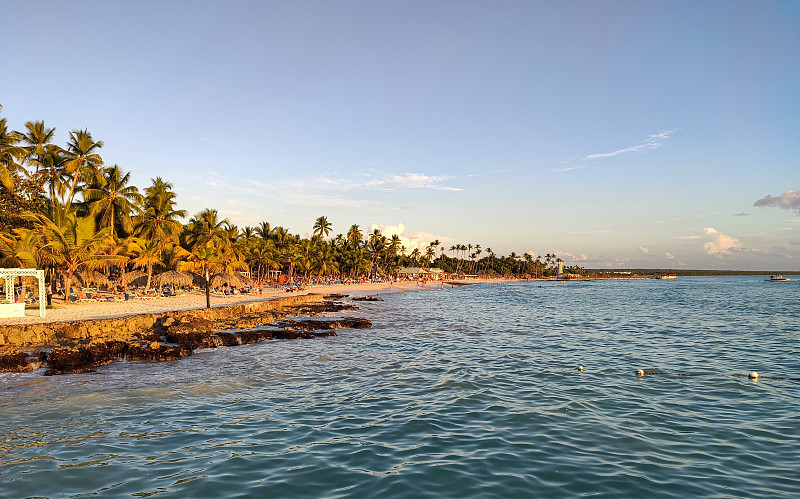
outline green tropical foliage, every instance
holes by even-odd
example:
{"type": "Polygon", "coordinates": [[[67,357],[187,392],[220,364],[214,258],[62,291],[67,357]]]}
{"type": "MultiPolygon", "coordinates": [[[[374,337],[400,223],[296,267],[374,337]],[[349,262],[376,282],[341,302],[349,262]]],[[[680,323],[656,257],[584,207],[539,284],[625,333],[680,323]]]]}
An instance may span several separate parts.
{"type": "MultiPolygon", "coordinates": [[[[215,277],[243,272],[264,281],[272,270],[281,273],[290,283],[315,279],[369,279],[395,276],[401,266],[435,266],[450,274],[550,276],[555,273],[556,255],[549,253],[542,258],[530,254],[498,256],[490,248],[482,249],[480,244],[453,244],[447,248],[438,239],[419,247],[405,247],[400,236],[385,237],[377,228],[367,235],[358,224],[352,224],[347,232],[331,238],[332,224],[324,215],[317,218],[311,226],[311,238],[303,238],[267,221],[240,229],[213,209],[201,210],[184,223],[188,213],[178,207],[174,185],[158,176],[142,192],[131,183],[131,173],[116,164],[106,165],[100,154],[103,144],[87,130],[71,130],[65,148],[54,143],[55,130],[41,121],[28,121],[21,132],[10,130],[5,118],[0,118],[0,266],[46,268],[54,289],[69,290],[77,273],[99,271],[113,278],[140,268],[148,277],[144,288],[149,289],[154,276],[161,272],[178,270],[195,274],[205,290],[209,307],[211,282],[215,277]]],[[[583,272],[577,266],[568,271],[583,272]]]]}

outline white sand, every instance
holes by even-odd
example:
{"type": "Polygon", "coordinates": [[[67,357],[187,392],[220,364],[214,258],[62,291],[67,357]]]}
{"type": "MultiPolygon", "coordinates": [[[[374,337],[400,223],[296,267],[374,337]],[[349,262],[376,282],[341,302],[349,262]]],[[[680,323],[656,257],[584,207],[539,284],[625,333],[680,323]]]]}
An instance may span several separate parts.
{"type": "MultiPolygon", "coordinates": [[[[52,308],[46,310],[46,318],[40,318],[38,308],[27,308],[25,318],[16,318],[0,319],[0,325],[23,325],[41,323],[79,321],[133,315],[205,308],[206,300],[204,292],[191,292],[184,296],[129,300],[124,302],[84,302],[66,305],[59,299],[54,299],[52,308]]],[[[249,302],[259,301],[311,293],[325,294],[336,293],[345,294],[353,296],[414,291],[427,288],[451,287],[450,285],[433,282],[418,286],[414,283],[390,284],[364,284],[321,286],[311,287],[305,290],[291,293],[281,290],[267,290],[261,295],[257,294],[229,296],[211,295],[211,307],[220,307],[249,302]]]]}

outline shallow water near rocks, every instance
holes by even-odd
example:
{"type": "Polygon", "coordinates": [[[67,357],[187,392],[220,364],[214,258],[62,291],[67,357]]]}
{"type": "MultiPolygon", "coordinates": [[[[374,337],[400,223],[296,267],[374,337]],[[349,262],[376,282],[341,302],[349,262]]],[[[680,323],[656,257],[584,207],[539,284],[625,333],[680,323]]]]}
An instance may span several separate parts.
{"type": "Polygon", "coordinates": [[[148,497],[402,497],[437,496],[456,497],[571,496],[587,494],[622,497],[771,497],[800,495],[800,380],[800,351],[800,280],[771,284],[756,276],[633,281],[486,284],[388,295],[379,303],[362,302],[352,315],[373,320],[374,329],[340,331],[337,337],[264,343],[201,351],[179,361],[164,363],[116,362],[90,374],[44,377],[41,372],[0,375],[0,497],[148,497]],[[761,373],[758,382],[733,374],[761,373]],[[636,369],[657,373],[636,377],[636,369]]]}

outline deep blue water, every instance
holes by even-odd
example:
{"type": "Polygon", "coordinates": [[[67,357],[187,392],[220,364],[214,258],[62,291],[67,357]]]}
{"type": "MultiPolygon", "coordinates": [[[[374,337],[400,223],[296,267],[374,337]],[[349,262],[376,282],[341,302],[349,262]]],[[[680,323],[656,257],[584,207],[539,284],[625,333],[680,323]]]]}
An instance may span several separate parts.
{"type": "Polygon", "coordinates": [[[373,319],[372,330],[341,330],[338,337],[311,340],[277,341],[201,352],[172,363],[117,362],[92,374],[44,377],[42,372],[0,375],[0,497],[423,497],[563,497],[586,495],[609,497],[787,497],[800,495],[800,380],[734,377],[757,370],[763,377],[800,378],[800,280],[772,284],[755,277],[605,282],[481,284],[466,287],[388,295],[379,303],[361,303],[356,315],[373,319]],[[636,369],[659,373],[636,376],[636,369]]]}

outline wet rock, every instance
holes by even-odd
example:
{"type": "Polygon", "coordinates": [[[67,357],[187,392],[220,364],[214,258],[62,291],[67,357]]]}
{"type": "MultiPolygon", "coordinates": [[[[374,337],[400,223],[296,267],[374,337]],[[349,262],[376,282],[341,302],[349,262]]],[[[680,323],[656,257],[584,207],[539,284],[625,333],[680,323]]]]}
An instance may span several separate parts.
{"type": "Polygon", "coordinates": [[[212,330],[198,331],[194,330],[188,331],[174,331],[170,330],[165,335],[167,342],[178,344],[185,348],[192,350],[199,348],[214,348],[222,345],[222,340],[217,336],[213,335],[212,330]]]}
{"type": "Polygon", "coordinates": [[[225,332],[219,332],[215,334],[220,338],[222,346],[237,346],[242,344],[242,341],[240,337],[233,333],[225,332]]]}
{"type": "Polygon", "coordinates": [[[93,356],[91,351],[85,347],[56,347],[47,356],[47,365],[50,367],[45,371],[45,375],[53,375],[79,373],[89,372],[93,370],[93,356]]]}
{"type": "Polygon", "coordinates": [[[30,355],[17,349],[9,348],[0,351],[0,372],[22,372],[32,370],[34,366],[30,366],[29,359],[30,355]]]}
{"type": "Polygon", "coordinates": [[[326,300],[340,300],[348,297],[350,295],[342,294],[325,294],[327,295],[323,295],[323,299],[326,300]]]}
{"type": "Polygon", "coordinates": [[[317,316],[326,313],[338,312],[344,310],[356,310],[359,308],[352,304],[337,303],[332,301],[323,301],[321,302],[305,304],[294,307],[290,315],[302,315],[317,316]]]}
{"type": "Polygon", "coordinates": [[[367,328],[371,328],[372,324],[369,320],[358,318],[349,318],[345,319],[325,320],[312,319],[302,320],[286,320],[278,322],[277,325],[286,329],[296,329],[304,331],[327,330],[334,330],[338,328],[352,328],[356,329],[367,328]]]}
{"type": "Polygon", "coordinates": [[[354,302],[355,301],[369,301],[373,302],[378,301],[383,301],[382,299],[376,296],[371,295],[367,295],[367,296],[356,297],[352,298],[354,302]]]}
{"type": "Polygon", "coordinates": [[[116,358],[122,356],[128,347],[128,343],[117,341],[110,342],[93,344],[87,347],[86,347],[91,356],[92,367],[110,364],[116,358]]]}
{"type": "Polygon", "coordinates": [[[311,339],[319,337],[332,336],[336,336],[335,331],[330,331],[323,333],[315,333],[307,331],[292,329],[286,329],[282,331],[274,331],[272,334],[273,339],[281,339],[285,340],[296,339],[311,339]]]}
{"type": "Polygon", "coordinates": [[[147,345],[131,344],[125,352],[125,358],[132,360],[161,361],[174,361],[192,354],[192,350],[180,345],[165,345],[161,344],[156,348],[151,347],[151,345],[147,345]]]}
{"type": "Polygon", "coordinates": [[[250,344],[259,342],[267,340],[274,338],[274,331],[264,330],[248,330],[237,332],[236,335],[242,344],[250,344]]]}

